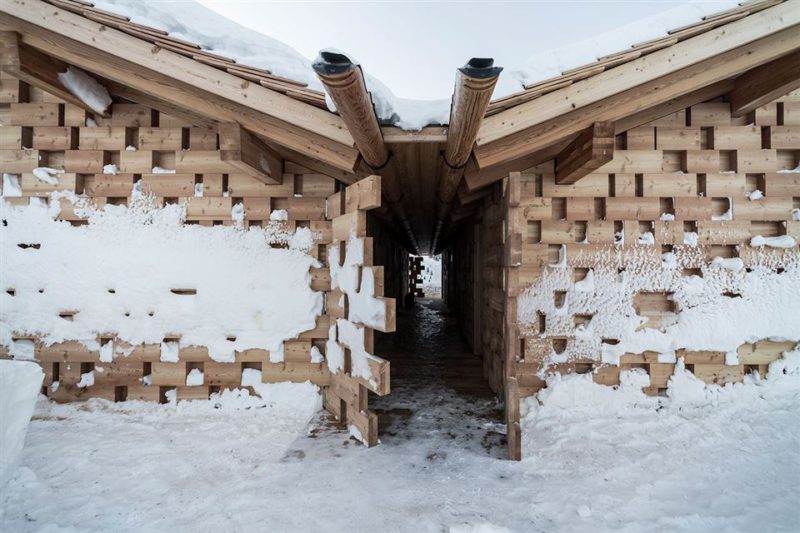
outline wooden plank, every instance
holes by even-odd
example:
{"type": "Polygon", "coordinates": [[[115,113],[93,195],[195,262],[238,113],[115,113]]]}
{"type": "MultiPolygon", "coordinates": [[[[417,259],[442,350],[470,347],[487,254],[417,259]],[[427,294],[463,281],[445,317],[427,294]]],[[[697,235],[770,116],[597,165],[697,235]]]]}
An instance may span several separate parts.
{"type": "Polygon", "coordinates": [[[572,184],[612,160],[614,152],[615,134],[613,122],[597,122],[579,134],[556,158],[556,184],[572,184]]]}
{"type": "Polygon", "coordinates": [[[349,213],[333,218],[332,225],[332,237],[334,241],[347,241],[352,234],[356,237],[362,237],[366,236],[366,212],[359,210],[349,213]]]}
{"type": "Polygon", "coordinates": [[[345,213],[351,213],[357,210],[369,210],[381,207],[381,176],[373,175],[358,181],[345,189],[345,213]]]}
{"type": "Polygon", "coordinates": [[[41,161],[42,157],[38,150],[12,150],[4,149],[0,151],[0,168],[5,173],[15,174],[30,173],[37,167],[42,166],[43,162],[41,161]]]}

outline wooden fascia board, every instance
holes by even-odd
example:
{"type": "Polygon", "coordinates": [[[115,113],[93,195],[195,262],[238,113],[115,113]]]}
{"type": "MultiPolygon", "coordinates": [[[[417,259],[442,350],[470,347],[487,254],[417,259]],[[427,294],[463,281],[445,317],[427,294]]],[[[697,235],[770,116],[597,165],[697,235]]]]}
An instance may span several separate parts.
{"type": "Polygon", "coordinates": [[[736,78],[734,88],[728,96],[733,116],[742,116],[800,87],[800,50],[799,50],[743,74],[736,78]]]}
{"type": "Polygon", "coordinates": [[[0,31],[0,69],[16,78],[96,115],[108,117],[108,113],[99,113],[68,91],[59,80],[58,74],[67,71],[69,65],[30,48],[21,43],[20,35],[13,31],[0,31]]]}
{"type": "Polygon", "coordinates": [[[742,73],[800,48],[798,36],[798,27],[792,27],[691,66],[641,85],[625,90],[605,99],[556,117],[488,144],[476,147],[474,154],[480,170],[520,158],[554,143],[567,139],[596,121],[617,121],[644,108],[652,107],[742,73]]]}
{"type": "Polygon", "coordinates": [[[389,127],[385,126],[380,128],[383,136],[384,142],[388,144],[415,143],[444,143],[447,138],[447,127],[436,126],[426,127],[418,131],[413,131],[403,130],[400,128],[392,126],[389,127]]]}
{"type": "Polygon", "coordinates": [[[800,12],[797,8],[797,2],[792,1],[783,3],[642,57],[535,99],[511,108],[486,118],[483,123],[477,141],[479,147],[527,129],[553,118],[602,100],[629,88],[649,82],[762,38],[800,24],[800,12]]]}
{"type": "Polygon", "coordinates": [[[572,184],[613,159],[615,137],[614,122],[597,122],[583,131],[563,150],[556,156],[556,184],[572,184]]]}
{"type": "Polygon", "coordinates": [[[284,166],[283,157],[261,140],[243,128],[237,123],[224,123],[219,125],[219,138],[220,158],[240,170],[267,184],[281,184],[284,166]]]}
{"type": "Polygon", "coordinates": [[[340,118],[335,115],[254,83],[244,83],[242,79],[210,66],[173,52],[58,7],[36,0],[5,0],[0,6],[1,11],[20,20],[56,33],[97,50],[116,55],[137,66],[158,72],[167,73],[189,85],[235,102],[242,103],[253,109],[345,145],[353,145],[352,139],[340,118]]]}

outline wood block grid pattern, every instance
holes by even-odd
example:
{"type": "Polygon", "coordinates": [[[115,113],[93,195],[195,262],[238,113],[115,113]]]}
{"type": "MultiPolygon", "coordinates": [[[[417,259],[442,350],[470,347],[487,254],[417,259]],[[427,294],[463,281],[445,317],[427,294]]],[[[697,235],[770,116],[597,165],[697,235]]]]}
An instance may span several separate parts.
{"type": "Polygon", "coordinates": [[[371,176],[328,197],[327,211],[333,222],[331,247],[339,250],[334,257],[343,265],[349,241],[353,239],[363,239],[364,244],[363,255],[358,266],[359,292],[366,290],[363,281],[368,270],[375,281],[371,297],[383,306],[384,311],[376,323],[366,324],[351,312],[350,295],[339,286],[327,294],[328,312],[331,322],[329,343],[336,344],[343,354],[343,362],[341,367],[330,373],[330,386],[324,390],[324,406],[342,424],[348,427],[353,435],[369,447],[378,444],[378,419],[376,414],[368,409],[369,392],[382,396],[390,393],[390,366],[389,361],[371,355],[375,351],[374,333],[376,329],[386,333],[394,332],[396,327],[396,300],[384,297],[384,268],[374,265],[374,243],[372,238],[367,236],[367,212],[381,206],[381,189],[379,176],[371,176]],[[369,376],[358,375],[356,371],[358,364],[353,360],[358,357],[366,359],[369,369],[369,376]],[[352,340],[345,330],[357,329],[363,337],[363,346],[349,344],[352,340]],[[364,350],[369,356],[358,353],[360,349],[364,350]]]}
{"type": "MultiPolygon", "coordinates": [[[[732,117],[729,103],[717,100],[699,104],[617,136],[614,160],[571,185],[557,185],[551,161],[520,174],[521,201],[517,212],[521,258],[517,269],[520,291],[537,281],[548,266],[565,261],[576,282],[594,265],[588,257],[610,257],[623,251],[636,250],[660,260],[661,253],[683,248],[696,235],[695,264],[684,264],[684,275],[694,274],[715,257],[740,257],[746,268],[757,262],[780,269],[799,255],[797,245],[788,250],[751,248],[750,237],[788,235],[800,241],[800,224],[796,214],[800,208],[800,173],[790,171],[800,166],[800,125],[795,112],[800,106],[800,93],[794,92],[741,118],[732,117]],[[764,197],[747,198],[758,189],[764,197]],[[652,234],[652,245],[641,236],[652,234]]],[[[738,365],[725,365],[725,353],[677,351],[697,377],[709,383],[741,382],[744,374],[757,369],[763,377],[768,364],[791,345],[766,341],[740,346],[738,365]]],[[[515,349],[519,354],[513,370],[522,396],[532,395],[545,385],[538,375],[545,356],[573,345],[573,337],[549,333],[549,318],[541,315],[533,324],[520,324],[515,349]]],[[[577,358],[551,368],[566,373],[592,372],[596,383],[619,384],[619,370],[643,367],[651,377],[650,395],[664,393],[675,364],[659,362],[656,353],[624,354],[619,366],[603,365],[591,358],[577,358]]],[[[641,295],[636,304],[638,314],[656,322],[660,315],[669,312],[669,294],[641,295]]],[[[553,293],[553,299],[563,298],[573,285],[553,293]]],[[[588,322],[593,316],[574,316],[574,323],[588,322]]]]}
{"type": "MultiPolygon", "coordinates": [[[[106,204],[128,204],[134,183],[139,182],[143,191],[154,194],[158,205],[178,203],[187,205],[186,223],[206,226],[234,224],[230,214],[235,204],[244,204],[244,227],[267,225],[273,210],[286,209],[288,220],[280,224],[291,233],[296,227],[309,227],[316,235],[311,254],[324,265],[312,270],[312,289],[326,292],[326,307],[314,328],[284,343],[284,362],[270,362],[269,351],[256,349],[236,353],[235,363],[215,363],[203,347],[181,347],[177,364],[160,361],[161,345],[125,346],[111,334],[96,339],[99,346],[110,342],[130,355],[116,356],[112,362],[101,362],[99,349],[92,350],[75,341],[46,346],[36,341],[35,358],[43,367],[46,377],[43,392],[57,401],[74,401],[97,397],[120,401],[130,398],[166,402],[166,393],[175,389],[177,400],[206,398],[223,388],[241,388],[242,372],[247,369],[260,370],[263,383],[310,381],[322,387],[331,386],[331,375],[325,362],[311,362],[312,347],[325,354],[332,313],[336,314],[336,303],[332,304],[330,270],[327,264],[327,249],[332,243],[333,220],[327,214],[327,199],[339,188],[335,179],[287,161],[280,184],[268,185],[221,159],[217,130],[198,126],[134,102],[115,102],[107,118],[89,116],[84,110],[0,72],[0,171],[19,175],[22,197],[4,197],[10,204],[27,205],[34,196],[48,202],[51,192],[66,190],[89,198],[98,208],[106,204]],[[56,187],[34,177],[32,170],[43,165],[64,170],[56,187]],[[199,386],[186,386],[186,376],[194,368],[204,371],[204,383],[199,386]],[[82,374],[94,370],[95,386],[77,387],[82,374]],[[118,174],[103,174],[103,165],[116,164],[118,174]],[[170,174],[153,173],[154,166],[176,171],[170,174]]],[[[61,200],[62,208],[58,218],[79,226],[86,223],[66,200],[61,200]]],[[[5,350],[0,357],[9,357],[5,350]]]]}

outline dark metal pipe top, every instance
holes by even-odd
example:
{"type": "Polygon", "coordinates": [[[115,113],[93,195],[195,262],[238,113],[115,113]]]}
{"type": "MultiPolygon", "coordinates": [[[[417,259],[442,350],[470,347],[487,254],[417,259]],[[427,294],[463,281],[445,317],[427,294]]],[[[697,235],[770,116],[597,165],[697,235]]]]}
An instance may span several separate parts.
{"type": "Polygon", "coordinates": [[[331,51],[320,51],[320,60],[314,62],[312,66],[318,74],[329,75],[344,73],[350,71],[354,66],[350,58],[344,54],[331,51]]]}
{"type": "Polygon", "coordinates": [[[484,79],[498,76],[504,68],[500,67],[494,67],[494,58],[471,58],[464,67],[462,67],[458,70],[466,76],[479,79],[484,79]]]}

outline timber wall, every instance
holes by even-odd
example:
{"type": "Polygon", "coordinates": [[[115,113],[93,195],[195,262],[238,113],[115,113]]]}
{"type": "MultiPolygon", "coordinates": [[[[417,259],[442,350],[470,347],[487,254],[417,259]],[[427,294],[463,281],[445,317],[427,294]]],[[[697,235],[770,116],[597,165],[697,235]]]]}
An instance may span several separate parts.
{"type": "MultiPolygon", "coordinates": [[[[704,102],[616,136],[614,160],[572,185],[556,185],[553,160],[509,177],[486,198],[477,218],[453,238],[445,256],[446,295],[474,349],[484,355],[486,377],[493,389],[505,396],[511,458],[520,458],[518,401],[544,387],[545,372],[592,373],[596,383],[619,384],[619,370],[641,368],[650,375],[648,394],[664,394],[676,362],[663,362],[656,353],[622,354],[619,365],[603,364],[598,351],[590,354],[575,332],[604,313],[603,303],[586,304],[587,298],[576,297],[577,287],[590,270],[612,265],[632,276],[645,275],[643,268],[661,268],[663,253],[675,252],[681,276],[701,275],[715,258],[740,257],[746,267],[765,264],[776,272],[798,258],[798,246],[788,249],[750,247],[751,237],[789,235],[800,241],[800,223],[792,211],[800,208],[800,173],[784,172],[800,166],[800,93],[795,92],[741,118],[732,117],[729,104],[719,100],[704,102]],[[530,287],[538,297],[553,300],[554,314],[538,313],[531,321],[517,321],[517,297],[530,287]],[[546,269],[563,270],[560,284],[537,285],[546,269]],[[697,234],[697,246],[684,245],[685,234],[697,234]],[[640,243],[640,236],[652,232],[654,243],[640,243]],[[761,191],[764,198],[748,199],[747,193],[761,191]],[[552,353],[564,362],[552,364],[552,353]]],[[[677,350],[688,370],[707,383],[739,382],[747,372],[766,373],[767,365],[795,343],[762,341],[740,346],[736,364],[726,364],[725,352],[677,350]]],[[[678,311],[667,288],[636,296],[634,309],[652,328],[678,311]]]]}
{"type": "MultiPolygon", "coordinates": [[[[534,394],[545,385],[540,372],[547,359],[558,353],[559,364],[551,364],[546,370],[564,373],[592,373],[595,382],[611,385],[618,384],[620,369],[643,368],[651,378],[647,394],[663,394],[677,363],[663,361],[657,353],[623,354],[618,365],[603,364],[598,353],[587,354],[579,337],[580,327],[603,317],[604,305],[580,296],[578,284],[595,268],[606,268],[610,264],[632,276],[647,277],[646,269],[661,269],[663,253],[674,252],[680,276],[705,275],[714,258],[740,258],[746,268],[759,264],[778,273],[798,257],[798,245],[788,249],[750,247],[750,239],[758,235],[769,237],[788,235],[800,240],[800,222],[793,218],[793,209],[800,208],[800,173],[784,172],[800,166],[800,94],[794,93],[740,118],[732,117],[729,104],[719,100],[699,104],[617,136],[614,160],[572,185],[556,185],[552,160],[510,178],[520,182],[521,202],[517,211],[521,257],[518,292],[539,282],[545,269],[565,269],[562,282],[534,287],[539,296],[554,302],[555,314],[537,312],[534,319],[516,325],[510,344],[518,350],[508,374],[518,381],[520,397],[534,394]],[[697,246],[685,245],[686,234],[696,234],[697,246]],[[639,241],[645,233],[652,233],[653,244],[639,241]],[[756,190],[763,192],[763,198],[746,196],[756,190]]],[[[738,347],[738,361],[727,365],[725,352],[677,350],[676,357],[683,357],[687,368],[704,382],[720,384],[741,381],[745,373],[757,370],[763,377],[769,364],[795,343],[763,341],[738,347]]],[[[645,318],[650,328],[680,312],[666,286],[652,292],[636,294],[633,304],[637,315],[645,318]]],[[[602,339],[613,346],[616,339],[602,339]]]]}
{"type": "MultiPolygon", "coordinates": [[[[286,161],[281,185],[267,185],[221,160],[217,130],[194,126],[178,118],[131,102],[113,103],[109,118],[91,117],[84,110],[0,72],[0,172],[18,174],[23,196],[3,199],[14,205],[28,205],[31,196],[49,200],[50,192],[66,190],[90,198],[99,208],[106,204],[128,204],[134,183],[140,181],[144,192],[154,193],[158,204],[178,203],[186,205],[186,223],[205,226],[232,225],[231,208],[241,201],[245,212],[244,227],[267,225],[272,210],[285,209],[289,216],[282,229],[308,226],[316,235],[311,254],[324,265],[312,271],[312,289],[326,293],[326,306],[314,329],[284,342],[284,362],[270,363],[269,351],[256,349],[237,352],[235,363],[213,362],[204,347],[181,347],[178,363],[160,361],[160,345],[133,345],[130,355],[102,363],[102,372],[95,372],[95,386],[78,388],[81,374],[100,366],[99,354],[74,341],[47,346],[36,342],[35,357],[45,371],[44,393],[58,401],[72,401],[98,397],[114,400],[139,399],[165,402],[166,392],[175,389],[177,399],[202,399],[223,388],[240,388],[243,369],[260,369],[263,383],[309,380],[326,388],[333,380],[326,364],[311,362],[312,345],[325,354],[332,317],[347,319],[347,310],[340,307],[341,292],[332,291],[327,249],[331,244],[335,216],[345,225],[357,210],[360,221],[366,219],[362,196],[371,197],[367,210],[380,204],[380,183],[370,178],[371,191],[354,186],[349,188],[348,205],[327,206],[328,196],[344,202],[344,191],[333,178],[286,161]],[[64,169],[56,186],[42,182],[32,174],[33,168],[45,166],[64,169]],[[193,368],[201,369],[205,377],[202,386],[186,386],[186,377],[193,368]],[[102,174],[104,164],[117,164],[119,175],[102,174]],[[175,170],[175,174],[152,174],[155,166],[175,170]],[[195,186],[202,184],[202,197],[195,197],[195,186]],[[87,120],[94,120],[96,127],[87,127],[87,120]],[[151,386],[142,382],[149,374],[151,386]]],[[[378,439],[374,420],[352,420],[360,411],[354,407],[346,417],[372,444],[378,439]]],[[[327,397],[345,398],[335,411],[340,414],[347,404],[357,402],[366,410],[366,388],[350,383],[354,396],[331,393],[327,397]]],[[[63,199],[59,218],[75,225],[87,224],[63,199]]],[[[382,271],[376,267],[376,291],[383,289],[382,271]]],[[[380,392],[388,391],[388,366],[380,386],[380,392]]],[[[112,331],[97,342],[116,342],[112,331]]],[[[358,234],[366,236],[365,221],[358,234]]],[[[0,347],[0,358],[9,354],[0,347]]]]}

